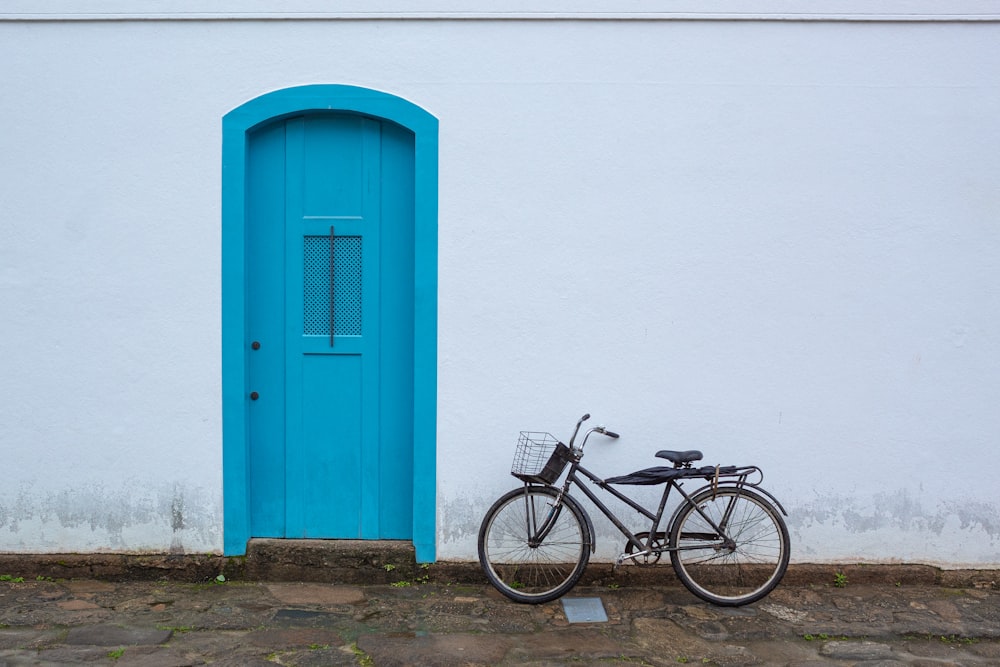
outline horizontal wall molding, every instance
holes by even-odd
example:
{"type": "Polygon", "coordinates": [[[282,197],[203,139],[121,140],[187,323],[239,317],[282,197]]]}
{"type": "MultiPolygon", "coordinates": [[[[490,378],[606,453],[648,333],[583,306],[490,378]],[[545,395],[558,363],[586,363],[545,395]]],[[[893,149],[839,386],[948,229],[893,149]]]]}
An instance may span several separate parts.
{"type": "Polygon", "coordinates": [[[652,0],[511,0],[504,3],[504,9],[486,8],[470,9],[467,2],[444,0],[432,3],[421,0],[344,0],[331,9],[329,1],[309,0],[172,0],[6,0],[0,11],[0,21],[228,21],[251,20],[297,21],[403,20],[450,21],[476,20],[497,21],[680,21],[685,20],[919,22],[1000,21],[1000,0],[956,0],[945,3],[938,0],[812,0],[652,0]]]}

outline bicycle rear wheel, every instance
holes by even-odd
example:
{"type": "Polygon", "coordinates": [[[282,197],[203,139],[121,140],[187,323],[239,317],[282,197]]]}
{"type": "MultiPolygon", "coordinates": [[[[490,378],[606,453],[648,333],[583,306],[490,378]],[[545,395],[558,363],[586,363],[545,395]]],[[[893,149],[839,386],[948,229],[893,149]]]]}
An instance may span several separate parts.
{"type": "Polygon", "coordinates": [[[569,591],[581,577],[589,560],[591,540],[588,524],[577,504],[566,496],[557,506],[556,501],[558,493],[554,488],[542,486],[527,486],[507,493],[494,503],[484,518],[479,532],[478,545],[480,563],[491,584],[507,597],[517,602],[536,604],[554,600],[569,591]]]}
{"type": "Polygon", "coordinates": [[[696,494],[679,509],[671,527],[669,542],[672,565],[679,579],[693,594],[716,605],[727,606],[745,605],[762,599],[777,586],[787,569],[790,553],[790,542],[787,528],[779,510],[759,494],[750,489],[723,488],[707,489],[696,494]]]}

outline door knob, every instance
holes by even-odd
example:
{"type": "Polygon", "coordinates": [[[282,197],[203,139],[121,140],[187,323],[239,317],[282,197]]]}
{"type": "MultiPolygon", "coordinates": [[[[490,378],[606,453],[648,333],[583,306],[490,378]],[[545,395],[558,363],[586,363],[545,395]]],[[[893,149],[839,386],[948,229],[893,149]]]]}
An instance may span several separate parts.
{"type": "Polygon", "coordinates": [[[255,391],[252,391],[249,396],[251,400],[257,401],[259,397],[259,393],[255,391]]]}

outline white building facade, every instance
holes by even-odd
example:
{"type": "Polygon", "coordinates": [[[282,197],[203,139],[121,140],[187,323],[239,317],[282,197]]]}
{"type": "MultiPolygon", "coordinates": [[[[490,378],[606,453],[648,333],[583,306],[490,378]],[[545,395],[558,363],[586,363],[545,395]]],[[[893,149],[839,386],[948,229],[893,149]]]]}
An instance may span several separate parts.
{"type": "MultiPolygon", "coordinates": [[[[623,435],[618,441],[589,443],[586,466],[609,477],[656,464],[657,449],[701,449],[707,463],[758,464],[787,511],[795,562],[925,563],[950,568],[1000,568],[1000,499],[995,480],[1000,421],[1000,3],[963,0],[947,7],[914,0],[872,3],[826,0],[801,13],[780,2],[516,3],[504,11],[425,3],[194,2],[10,2],[0,9],[0,453],[0,552],[240,553],[251,536],[412,539],[421,560],[475,560],[479,521],[494,499],[517,483],[508,473],[518,430],[547,430],[564,439],[584,411],[623,435]],[[359,249],[360,295],[382,299],[357,327],[381,326],[383,345],[355,350],[339,296],[336,324],[321,307],[310,330],[309,248],[337,248],[359,249]],[[356,452],[329,454],[324,446],[342,431],[360,434],[356,452]],[[271,238],[269,211],[296,230],[271,238]],[[353,172],[323,156],[351,149],[353,172]],[[373,215],[384,222],[378,236],[360,230],[373,215]]],[[[598,522],[598,558],[611,559],[623,546],[610,524],[598,522]]]]}

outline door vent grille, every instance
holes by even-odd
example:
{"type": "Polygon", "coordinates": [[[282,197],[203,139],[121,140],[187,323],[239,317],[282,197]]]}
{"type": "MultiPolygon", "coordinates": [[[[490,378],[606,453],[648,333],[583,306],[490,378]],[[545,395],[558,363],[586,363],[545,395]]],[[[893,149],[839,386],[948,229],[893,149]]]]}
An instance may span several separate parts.
{"type": "Polygon", "coordinates": [[[362,242],[360,236],[304,236],[304,301],[303,334],[330,336],[331,320],[333,323],[334,335],[357,336],[362,334],[362,242]],[[332,290],[331,285],[331,259],[333,263],[332,290]],[[333,312],[331,317],[331,291],[333,312]]]}

